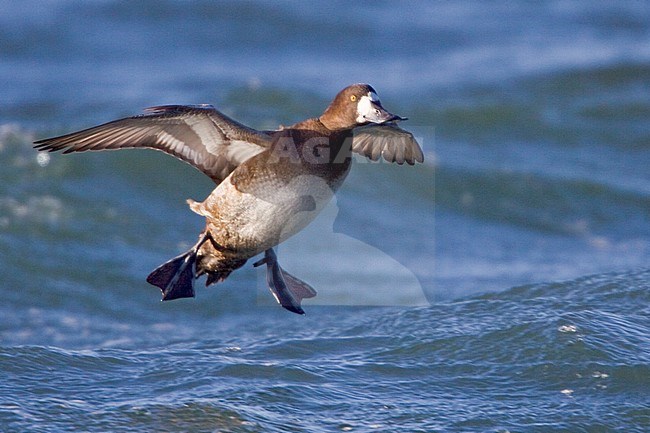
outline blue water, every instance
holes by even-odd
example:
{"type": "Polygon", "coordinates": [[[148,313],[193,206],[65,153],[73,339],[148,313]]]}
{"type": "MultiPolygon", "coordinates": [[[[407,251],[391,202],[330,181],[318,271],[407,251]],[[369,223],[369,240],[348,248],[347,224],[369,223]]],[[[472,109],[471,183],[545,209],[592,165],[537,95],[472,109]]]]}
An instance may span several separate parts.
{"type": "Polygon", "coordinates": [[[321,432],[340,431],[489,432],[650,432],[650,26],[650,7],[643,2],[390,2],[313,4],[284,2],[140,1],[8,1],[0,4],[0,414],[1,432],[321,432]],[[160,291],[144,282],[152,268],[192,245],[204,223],[186,207],[185,198],[204,199],[212,183],[188,166],[157,152],[129,151],[77,155],[37,154],[30,142],[140,112],[144,107],[169,103],[210,103],[252,128],[273,128],[319,114],[340,88],[359,81],[373,84],[387,109],[411,119],[404,124],[423,144],[426,162],[413,168],[358,162],[333,203],[310,228],[278,249],[283,266],[314,285],[320,295],[305,303],[306,317],[294,315],[273,304],[261,270],[246,265],[220,286],[198,289],[196,299],[160,303],[160,291]]]}

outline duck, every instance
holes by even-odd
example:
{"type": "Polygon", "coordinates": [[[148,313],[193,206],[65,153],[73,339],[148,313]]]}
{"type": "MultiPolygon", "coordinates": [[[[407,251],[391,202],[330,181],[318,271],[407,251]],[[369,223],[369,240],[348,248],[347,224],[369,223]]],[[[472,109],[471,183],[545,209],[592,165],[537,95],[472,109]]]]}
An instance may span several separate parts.
{"type": "Polygon", "coordinates": [[[413,135],[397,124],[407,119],[391,113],[384,108],[374,88],[367,83],[349,85],[339,92],[321,115],[273,130],[257,130],[237,122],[208,104],[192,105],[165,105],[146,108],[142,114],[116,120],[69,134],[35,141],[33,146],[40,151],[67,153],[135,148],[146,148],[164,152],[186,162],[212,179],[217,187],[201,202],[188,199],[189,209],[205,218],[206,224],[197,241],[189,250],[165,262],[150,273],[146,281],[161,289],[163,301],[195,296],[194,281],[206,275],[206,286],[223,282],[250,259],[263,253],[263,257],[254,263],[254,267],[266,265],[266,280],[272,294],[282,307],[303,316],[302,300],[316,296],[316,290],[307,283],[292,275],[280,266],[274,247],[305,228],[328,203],[349,174],[353,153],[374,161],[382,159],[390,163],[413,165],[424,161],[423,151],[413,135]]]}

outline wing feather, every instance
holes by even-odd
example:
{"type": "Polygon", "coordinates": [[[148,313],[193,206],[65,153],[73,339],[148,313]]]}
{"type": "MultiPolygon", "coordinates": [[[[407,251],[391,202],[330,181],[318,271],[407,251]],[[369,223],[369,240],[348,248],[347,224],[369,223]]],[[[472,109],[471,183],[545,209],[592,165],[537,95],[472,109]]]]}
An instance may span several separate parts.
{"type": "Polygon", "coordinates": [[[352,151],[361,155],[365,156],[373,161],[377,161],[381,157],[387,161],[401,165],[405,162],[411,166],[417,162],[423,162],[424,156],[419,144],[411,133],[400,128],[394,123],[378,125],[370,125],[354,129],[352,144],[352,151]]]}
{"type": "Polygon", "coordinates": [[[247,127],[229,118],[209,105],[188,106],[178,105],[147,107],[144,114],[117,120],[87,129],[57,137],[35,141],[35,148],[44,151],[61,151],[65,153],[133,148],[150,148],[170,154],[192,165],[219,183],[244,161],[261,152],[271,144],[272,139],[270,134],[247,127]]]}

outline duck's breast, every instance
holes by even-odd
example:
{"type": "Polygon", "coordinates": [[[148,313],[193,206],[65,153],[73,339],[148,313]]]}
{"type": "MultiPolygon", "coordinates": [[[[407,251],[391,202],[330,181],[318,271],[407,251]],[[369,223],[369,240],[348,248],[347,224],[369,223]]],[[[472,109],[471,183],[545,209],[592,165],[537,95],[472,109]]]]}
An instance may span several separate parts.
{"type": "Polygon", "coordinates": [[[332,188],[322,177],[306,174],[301,174],[287,181],[276,180],[262,183],[253,188],[239,188],[226,178],[202,203],[190,203],[192,210],[206,218],[216,242],[223,247],[240,252],[245,255],[253,256],[280,243],[304,228],[319,214],[335,193],[332,188]]]}

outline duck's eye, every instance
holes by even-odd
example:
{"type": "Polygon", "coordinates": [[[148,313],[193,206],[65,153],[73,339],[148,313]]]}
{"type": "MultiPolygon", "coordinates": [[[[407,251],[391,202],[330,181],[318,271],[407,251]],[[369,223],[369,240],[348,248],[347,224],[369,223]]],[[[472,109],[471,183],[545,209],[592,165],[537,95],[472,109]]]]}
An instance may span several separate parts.
{"type": "Polygon", "coordinates": [[[357,96],[355,95],[351,95],[350,99],[353,103],[354,102],[357,100],[357,96]]]}

